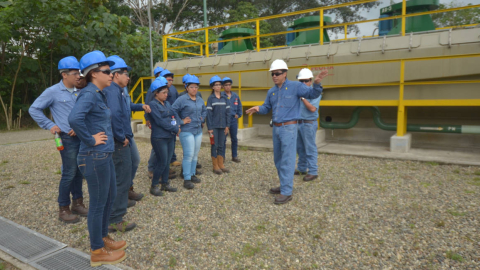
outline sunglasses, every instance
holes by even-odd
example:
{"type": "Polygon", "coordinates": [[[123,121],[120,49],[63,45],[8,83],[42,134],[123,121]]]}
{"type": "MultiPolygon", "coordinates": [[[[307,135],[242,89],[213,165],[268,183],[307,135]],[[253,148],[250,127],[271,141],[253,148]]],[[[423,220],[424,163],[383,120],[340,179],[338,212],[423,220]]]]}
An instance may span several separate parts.
{"type": "Polygon", "coordinates": [[[127,72],[122,72],[118,74],[122,74],[128,77],[129,77],[129,73],[127,72]]]}
{"type": "Polygon", "coordinates": [[[309,80],[298,80],[302,83],[307,83],[311,81],[311,79],[307,79],[309,80]]]}
{"type": "Polygon", "coordinates": [[[106,75],[110,75],[111,74],[111,70],[109,69],[107,70],[99,70],[96,72],[101,72],[106,75]]]}
{"type": "Polygon", "coordinates": [[[272,77],[277,76],[277,77],[283,74],[285,72],[276,73],[272,72],[271,75],[272,77]]]}

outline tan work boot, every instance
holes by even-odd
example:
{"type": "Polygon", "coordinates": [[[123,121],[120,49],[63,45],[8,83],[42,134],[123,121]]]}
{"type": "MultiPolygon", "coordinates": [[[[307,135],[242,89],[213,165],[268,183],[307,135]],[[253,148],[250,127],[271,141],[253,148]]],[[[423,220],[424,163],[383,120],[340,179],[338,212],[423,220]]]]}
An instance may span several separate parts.
{"type": "Polygon", "coordinates": [[[223,156],[217,156],[218,164],[218,165],[222,172],[229,173],[229,170],[225,168],[224,164],[224,160],[223,156]]]}
{"type": "Polygon", "coordinates": [[[70,206],[60,206],[59,209],[59,220],[64,222],[67,223],[76,223],[80,221],[80,219],[78,215],[74,215],[70,210],[70,206]]]}
{"type": "Polygon", "coordinates": [[[93,251],[91,249],[91,266],[93,267],[100,266],[106,264],[110,264],[110,265],[119,263],[125,259],[126,257],[125,251],[121,250],[115,251],[109,251],[105,248],[101,248],[93,251]]]}
{"type": "Polygon", "coordinates": [[[179,166],[182,164],[178,161],[175,161],[170,164],[172,166],[179,166]]]}
{"type": "Polygon", "coordinates": [[[148,171],[148,176],[151,180],[153,177],[153,171],[148,171]]]}
{"type": "Polygon", "coordinates": [[[74,215],[75,214],[79,215],[83,217],[87,217],[88,213],[88,209],[85,206],[83,202],[83,198],[79,198],[77,199],[72,201],[71,211],[74,215]]]}
{"type": "Polygon", "coordinates": [[[105,249],[110,250],[108,251],[124,250],[127,248],[128,244],[123,240],[120,241],[116,241],[113,239],[108,235],[106,237],[102,238],[102,239],[104,243],[105,249]]]}
{"type": "Polygon", "coordinates": [[[222,174],[222,170],[219,168],[218,163],[218,158],[212,157],[213,171],[216,174],[220,175],[222,174]]]}

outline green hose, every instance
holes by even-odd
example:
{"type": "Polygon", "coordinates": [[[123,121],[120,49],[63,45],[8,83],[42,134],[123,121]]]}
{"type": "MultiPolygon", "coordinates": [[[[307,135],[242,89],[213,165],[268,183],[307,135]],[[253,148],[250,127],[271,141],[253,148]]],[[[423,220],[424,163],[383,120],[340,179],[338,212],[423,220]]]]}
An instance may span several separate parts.
{"type": "MultiPolygon", "coordinates": [[[[327,122],[320,118],[320,127],[327,129],[349,129],[354,127],[358,122],[360,114],[364,109],[370,110],[373,114],[373,120],[377,127],[384,130],[394,131],[398,130],[396,124],[386,123],[382,121],[380,112],[378,107],[356,107],[353,112],[352,116],[349,122],[343,123],[327,122]]],[[[416,132],[446,133],[461,133],[480,134],[480,126],[473,126],[451,125],[427,125],[407,124],[407,131],[416,132]]]]}

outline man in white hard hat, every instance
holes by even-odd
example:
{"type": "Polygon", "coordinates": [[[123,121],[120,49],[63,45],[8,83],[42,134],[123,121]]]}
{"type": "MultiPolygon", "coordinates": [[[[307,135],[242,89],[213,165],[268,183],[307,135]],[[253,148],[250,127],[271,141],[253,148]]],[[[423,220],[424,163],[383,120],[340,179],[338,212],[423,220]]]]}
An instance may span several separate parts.
{"type": "Polygon", "coordinates": [[[270,72],[275,86],[268,91],[264,104],[260,106],[256,106],[251,108],[246,111],[247,114],[252,114],[256,112],[260,114],[267,114],[271,109],[273,122],[273,135],[274,161],[280,181],[280,187],[270,188],[270,193],[279,195],[275,199],[274,204],[283,204],[289,202],[292,198],[293,184],[296,156],[297,126],[298,119],[301,119],[300,112],[300,97],[312,99],[317,98],[322,93],[323,89],[320,83],[328,74],[326,70],[318,74],[314,80],[313,88],[296,81],[289,81],[287,78],[288,65],[282,60],[278,59],[271,64],[270,72]]]}
{"type": "MultiPolygon", "coordinates": [[[[305,181],[312,181],[318,177],[318,167],[317,162],[318,156],[317,147],[315,141],[318,124],[317,120],[319,116],[318,112],[319,104],[322,95],[314,99],[308,99],[301,96],[300,113],[301,118],[298,122],[298,126],[297,147],[296,147],[298,158],[297,169],[295,175],[307,174],[303,179],[305,181]]],[[[307,68],[303,68],[298,74],[297,79],[302,83],[310,87],[312,84],[313,74],[311,70],[307,68]]]]}

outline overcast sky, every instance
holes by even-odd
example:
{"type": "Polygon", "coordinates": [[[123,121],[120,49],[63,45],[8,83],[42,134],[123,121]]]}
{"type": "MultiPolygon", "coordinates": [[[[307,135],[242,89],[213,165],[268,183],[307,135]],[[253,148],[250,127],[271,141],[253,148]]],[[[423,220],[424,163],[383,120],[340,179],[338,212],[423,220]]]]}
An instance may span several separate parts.
{"type": "MultiPolygon", "coordinates": [[[[361,11],[360,14],[366,18],[369,19],[379,18],[380,10],[382,8],[390,5],[390,0],[381,0],[379,6],[371,9],[370,10],[369,12],[365,11],[361,11]]],[[[371,23],[358,24],[358,28],[359,27],[361,32],[360,32],[359,36],[370,36],[376,27],[373,22],[371,23]]],[[[480,4],[480,0],[456,0],[457,4],[458,3],[462,6],[464,6],[470,3],[474,5],[480,4]]],[[[452,0],[440,0],[441,5],[442,4],[448,4],[452,2],[452,0]]],[[[357,35],[353,34],[349,34],[348,37],[354,37],[357,35]]],[[[395,0],[395,4],[401,1],[395,0]]],[[[378,33],[378,29],[376,33],[377,35],[378,33]]],[[[341,36],[337,38],[342,38],[342,36],[341,36]]],[[[330,38],[336,38],[334,37],[330,36],[332,37],[330,38]]]]}

